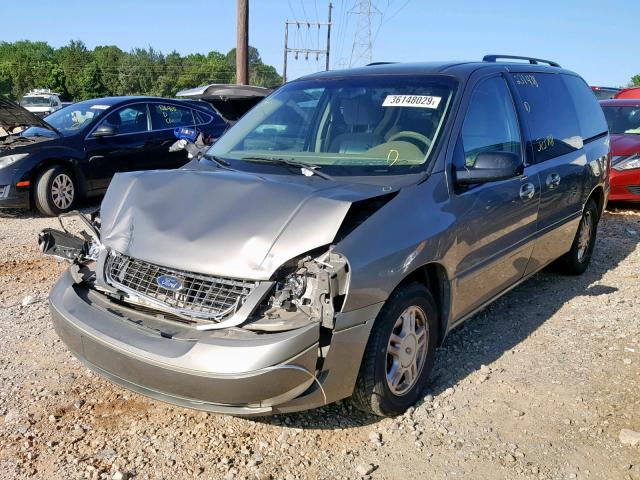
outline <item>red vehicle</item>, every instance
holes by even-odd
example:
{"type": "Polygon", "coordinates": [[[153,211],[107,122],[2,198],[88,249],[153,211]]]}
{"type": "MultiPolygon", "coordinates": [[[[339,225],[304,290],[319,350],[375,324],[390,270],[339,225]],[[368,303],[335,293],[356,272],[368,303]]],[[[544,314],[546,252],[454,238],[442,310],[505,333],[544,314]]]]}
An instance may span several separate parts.
{"type": "Polygon", "coordinates": [[[640,87],[630,87],[621,90],[615,94],[613,98],[618,99],[640,99],[640,87]]]}
{"type": "Polygon", "coordinates": [[[610,182],[611,188],[609,201],[640,201],[640,98],[636,99],[620,99],[604,100],[600,102],[608,124],[611,135],[612,166],[610,182]]]}

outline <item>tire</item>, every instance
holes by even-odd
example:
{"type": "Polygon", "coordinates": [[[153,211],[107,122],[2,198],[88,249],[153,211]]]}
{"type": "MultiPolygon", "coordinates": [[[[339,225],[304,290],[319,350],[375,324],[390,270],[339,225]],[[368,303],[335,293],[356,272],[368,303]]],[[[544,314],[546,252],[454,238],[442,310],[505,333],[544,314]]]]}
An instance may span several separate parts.
{"type": "Polygon", "coordinates": [[[76,202],[78,191],[77,184],[73,175],[68,169],[62,166],[54,166],[44,170],[37,178],[34,194],[34,199],[36,207],[43,215],[54,216],[70,211],[76,202]]]}
{"type": "Polygon", "coordinates": [[[589,265],[595,244],[599,219],[599,213],[597,205],[593,199],[590,199],[585,206],[578,230],[574,239],[570,250],[556,261],[554,266],[554,270],[561,274],[568,275],[580,275],[585,272],[589,265]]]}
{"type": "Polygon", "coordinates": [[[375,321],[363,358],[351,401],[360,410],[380,416],[395,416],[401,414],[418,401],[427,384],[434,362],[439,333],[437,310],[434,300],[428,289],[419,283],[412,283],[396,289],[386,302],[375,321]],[[402,320],[410,316],[412,312],[415,316],[413,334],[407,335],[406,323],[402,320]],[[402,344],[392,340],[392,333],[395,340],[402,340],[402,344]],[[422,328],[427,338],[422,339],[422,328]],[[411,351],[416,352],[411,360],[411,351]]]}

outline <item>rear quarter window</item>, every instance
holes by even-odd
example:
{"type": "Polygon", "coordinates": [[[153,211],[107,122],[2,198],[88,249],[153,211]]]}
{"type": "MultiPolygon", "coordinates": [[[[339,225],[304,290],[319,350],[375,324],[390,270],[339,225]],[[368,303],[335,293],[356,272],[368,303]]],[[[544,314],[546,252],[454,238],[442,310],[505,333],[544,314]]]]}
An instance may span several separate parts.
{"type": "MultiPolygon", "coordinates": [[[[533,148],[534,162],[539,163],[571,152],[582,148],[582,137],[573,99],[561,75],[557,74],[535,73],[512,73],[512,77],[522,106],[524,121],[528,124],[530,132],[530,141],[533,148]]],[[[594,96],[590,93],[593,101],[594,96]]]]}
{"type": "Polygon", "coordinates": [[[566,84],[575,107],[582,136],[585,142],[607,132],[608,128],[606,120],[603,112],[591,89],[584,80],[578,77],[570,75],[561,75],[566,84]]]}

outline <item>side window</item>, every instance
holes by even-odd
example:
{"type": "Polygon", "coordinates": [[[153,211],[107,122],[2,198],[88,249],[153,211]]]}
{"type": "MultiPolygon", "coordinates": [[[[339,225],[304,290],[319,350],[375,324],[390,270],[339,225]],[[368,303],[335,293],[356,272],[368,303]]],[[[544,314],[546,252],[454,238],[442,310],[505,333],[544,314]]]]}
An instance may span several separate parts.
{"type": "Polygon", "coordinates": [[[586,141],[607,132],[608,126],[603,111],[590,88],[583,79],[572,75],[562,75],[574,104],[576,111],[583,141],[586,141]]]}
{"type": "Polygon", "coordinates": [[[103,124],[107,124],[113,127],[117,134],[129,134],[149,131],[147,112],[145,104],[136,104],[121,109],[108,115],[103,122],[103,124]]]}
{"type": "Polygon", "coordinates": [[[535,163],[539,163],[571,152],[582,148],[582,139],[575,109],[571,96],[560,74],[536,73],[512,73],[512,77],[523,105],[524,117],[530,128],[535,163]]]}
{"type": "Polygon", "coordinates": [[[197,125],[201,125],[209,123],[213,120],[212,116],[196,110],[193,111],[193,112],[195,120],[197,125]]]}
{"type": "Polygon", "coordinates": [[[152,129],[156,130],[195,125],[193,114],[190,108],[168,104],[160,104],[156,103],[150,105],[152,124],[152,129]]]}
{"type": "Polygon", "coordinates": [[[462,130],[462,141],[464,149],[464,161],[466,167],[474,167],[478,154],[485,152],[507,152],[522,155],[521,139],[517,116],[511,96],[505,81],[502,77],[494,77],[485,80],[476,87],[472,97],[467,111],[462,130]]]}

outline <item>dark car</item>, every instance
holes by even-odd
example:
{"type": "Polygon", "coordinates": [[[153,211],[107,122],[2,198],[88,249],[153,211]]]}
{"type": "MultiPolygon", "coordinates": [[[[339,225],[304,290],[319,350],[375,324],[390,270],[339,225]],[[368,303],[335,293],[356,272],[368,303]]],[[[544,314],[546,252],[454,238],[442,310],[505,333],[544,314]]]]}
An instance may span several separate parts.
{"type": "Polygon", "coordinates": [[[637,99],[617,99],[601,101],[601,105],[608,123],[611,135],[612,163],[610,201],[625,201],[640,202],[640,98],[637,99]]]}
{"type": "Polygon", "coordinates": [[[217,84],[208,85],[180,91],[175,96],[189,102],[203,103],[216,112],[226,121],[231,125],[238,121],[241,117],[271,93],[272,89],[261,87],[245,85],[217,84]]]}
{"type": "MultiPolygon", "coordinates": [[[[498,56],[486,56],[483,62],[375,65],[351,70],[322,72],[287,83],[241,118],[208,152],[209,157],[176,170],[117,174],[109,188],[89,242],[74,238],[77,263],[58,281],[49,298],[55,331],[75,355],[100,374],[139,393],[184,406],[232,414],[261,415],[313,408],[351,396],[358,408],[380,415],[398,415],[421,398],[436,360],[436,351],[452,328],[554,261],[560,272],[575,275],[586,271],[594,249],[598,224],[609,190],[609,134],[602,109],[584,79],[552,62],[526,58],[529,64],[501,62],[498,56]]],[[[44,231],[39,239],[44,252],[54,252],[64,232],[44,231]]],[[[470,360],[461,353],[459,363],[470,360]]]]}
{"type": "Polygon", "coordinates": [[[27,208],[34,206],[43,214],[54,215],[69,211],[78,199],[103,194],[115,173],[125,171],[178,168],[188,161],[186,151],[169,152],[169,147],[175,140],[173,132],[176,127],[191,126],[217,139],[229,125],[213,110],[177,100],[149,97],[110,97],[79,102],[68,106],[42,119],[10,101],[0,98],[0,126],[6,133],[0,137],[0,207],[27,208]]]}

